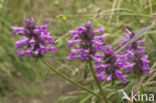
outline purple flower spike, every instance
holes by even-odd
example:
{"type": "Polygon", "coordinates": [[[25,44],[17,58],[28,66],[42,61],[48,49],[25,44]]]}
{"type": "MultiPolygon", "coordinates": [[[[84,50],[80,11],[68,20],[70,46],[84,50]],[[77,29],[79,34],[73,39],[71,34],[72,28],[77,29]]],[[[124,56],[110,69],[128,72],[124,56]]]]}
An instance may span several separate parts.
{"type": "MultiPolygon", "coordinates": [[[[131,44],[126,47],[125,55],[126,54],[128,58],[127,60],[132,64],[130,65],[132,65],[134,66],[130,69],[127,68],[127,71],[131,71],[132,70],[133,72],[139,74],[137,73],[141,74],[145,72],[148,74],[146,75],[150,75],[150,72],[148,56],[146,53],[145,47],[144,44],[145,41],[143,40],[137,40],[135,41],[131,44]]],[[[127,38],[125,39],[124,40],[121,45],[121,47],[124,45],[130,40],[135,37],[136,34],[131,30],[127,28],[124,30],[128,33],[123,35],[127,38]]]]}
{"type": "Polygon", "coordinates": [[[71,52],[72,52],[70,56],[67,59],[71,61],[75,59],[80,59],[82,61],[94,60],[96,63],[100,62],[100,59],[97,59],[95,56],[96,52],[101,51],[102,51],[103,45],[105,42],[104,43],[104,38],[107,36],[103,34],[105,29],[106,28],[101,28],[98,30],[94,31],[93,27],[91,22],[89,21],[88,23],[83,26],[79,27],[76,31],[72,30],[68,32],[71,33],[73,38],[73,40],[69,40],[68,42],[69,44],[69,48],[72,48],[74,45],[78,48],[76,49],[72,49],[71,52]],[[95,36],[98,32],[99,36],[95,36]]]}
{"type": "Polygon", "coordinates": [[[115,52],[111,46],[105,46],[103,49],[104,54],[103,55],[103,56],[96,55],[97,58],[101,58],[102,56],[102,60],[100,64],[97,64],[95,68],[96,68],[96,73],[99,81],[103,81],[106,80],[107,82],[111,82],[112,80],[121,79],[125,85],[127,83],[126,79],[127,75],[125,75],[121,72],[126,68],[125,62],[127,62],[123,60],[126,60],[126,56],[124,55],[116,55],[115,52]]]}
{"type": "Polygon", "coordinates": [[[20,51],[18,55],[19,57],[23,57],[23,56],[27,55],[29,58],[33,56],[34,57],[38,57],[42,56],[48,51],[50,51],[54,52],[58,49],[54,46],[47,47],[47,45],[51,44],[55,44],[54,37],[52,37],[50,36],[50,32],[47,32],[47,29],[48,25],[40,26],[36,25],[36,23],[35,23],[33,18],[29,19],[25,19],[25,26],[23,27],[12,27],[13,31],[14,29],[13,35],[21,35],[23,36],[23,40],[16,41],[16,49],[20,51]],[[23,50],[22,49],[23,47],[27,47],[23,50]]]}

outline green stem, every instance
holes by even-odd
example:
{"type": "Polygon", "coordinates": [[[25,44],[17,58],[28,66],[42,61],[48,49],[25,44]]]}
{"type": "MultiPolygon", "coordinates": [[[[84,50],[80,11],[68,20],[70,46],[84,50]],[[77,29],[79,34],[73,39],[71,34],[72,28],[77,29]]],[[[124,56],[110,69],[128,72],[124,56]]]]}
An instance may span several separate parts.
{"type": "Polygon", "coordinates": [[[93,95],[94,95],[99,98],[101,98],[103,97],[95,93],[91,90],[87,88],[72,80],[66,76],[62,73],[53,68],[52,66],[48,64],[45,60],[41,59],[42,62],[47,65],[50,69],[51,70],[61,77],[63,78],[74,85],[84,90],[93,95]]]}
{"type": "Polygon", "coordinates": [[[98,80],[94,71],[93,65],[92,65],[91,61],[89,61],[89,65],[93,76],[96,83],[101,93],[101,95],[102,95],[105,102],[108,103],[106,96],[105,96],[99,81],[98,80]]]}
{"type": "MultiPolygon", "coordinates": [[[[141,84],[139,90],[142,95],[144,92],[143,86],[141,84]]],[[[137,75],[138,82],[141,80],[141,76],[137,75]]],[[[142,103],[145,103],[143,99],[142,103]]],[[[142,100],[142,97],[141,98],[142,100]]]]}
{"type": "MultiPolygon", "coordinates": [[[[143,94],[144,94],[144,90],[142,84],[140,87],[140,93],[143,94]]],[[[142,103],[145,103],[143,98],[141,96],[141,99],[143,99],[142,103]]]]}
{"type": "Polygon", "coordinates": [[[115,84],[115,81],[112,81],[112,85],[111,83],[112,87],[112,89],[114,89],[117,99],[118,103],[122,103],[120,101],[119,95],[115,84]]]}

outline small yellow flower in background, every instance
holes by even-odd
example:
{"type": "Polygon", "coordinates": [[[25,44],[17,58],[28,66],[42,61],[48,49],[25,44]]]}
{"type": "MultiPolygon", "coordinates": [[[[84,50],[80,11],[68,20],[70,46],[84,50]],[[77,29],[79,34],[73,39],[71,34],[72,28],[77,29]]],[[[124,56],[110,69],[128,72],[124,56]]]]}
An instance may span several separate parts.
{"type": "Polygon", "coordinates": [[[66,16],[62,16],[62,18],[61,19],[65,21],[67,18],[66,16]]]}

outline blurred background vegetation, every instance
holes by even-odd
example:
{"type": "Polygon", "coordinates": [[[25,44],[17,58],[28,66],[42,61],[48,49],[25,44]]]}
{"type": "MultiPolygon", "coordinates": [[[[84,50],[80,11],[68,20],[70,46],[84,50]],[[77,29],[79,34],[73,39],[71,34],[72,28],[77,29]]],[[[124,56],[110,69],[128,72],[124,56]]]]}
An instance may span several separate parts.
{"type": "MultiPolygon", "coordinates": [[[[69,51],[67,41],[70,37],[67,32],[70,30],[74,29],[90,20],[93,22],[95,29],[101,27],[106,27],[106,33],[110,35],[106,38],[106,42],[117,48],[123,38],[122,36],[125,27],[129,27],[137,31],[155,22],[156,14],[156,0],[0,0],[0,99],[0,103],[68,103],[92,103],[99,103],[97,99],[94,97],[85,93],[85,92],[74,87],[70,85],[60,78],[55,76],[48,70],[46,66],[39,61],[35,59],[29,59],[26,57],[22,58],[18,58],[17,53],[19,52],[15,48],[15,41],[21,37],[13,37],[12,32],[11,26],[23,26],[24,22],[23,23],[24,18],[34,17],[38,25],[39,24],[45,24],[50,21],[49,31],[52,31],[52,35],[56,37],[56,40],[59,39],[57,46],[60,50],[56,53],[48,53],[45,57],[49,63],[53,65],[62,72],[71,77],[75,80],[89,87],[94,89],[96,87],[88,85],[92,82],[90,76],[84,81],[83,75],[85,64],[80,64],[78,60],[71,63],[66,60],[66,58],[69,54],[69,51]],[[81,93],[78,95],[76,94],[81,93]]],[[[152,74],[143,84],[145,87],[145,91],[149,93],[151,92],[156,93],[155,69],[156,67],[156,27],[147,32],[147,35],[143,37],[146,41],[147,52],[151,61],[150,65],[152,69],[152,74]]],[[[110,89],[110,84],[106,84],[103,88],[107,88],[106,91],[108,94],[108,99],[113,95],[110,89]]],[[[133,81],[134,78],[132,73],[132,77],[127,81],[133,81]]],[[[123,86],[119,80],[119,88],[123,86]]],[[[137,84],[132,82],[127,85],[132,85],[137,84]]],[[[131,90],[131,88],[127,88],[126,90],[131,90]]]]}

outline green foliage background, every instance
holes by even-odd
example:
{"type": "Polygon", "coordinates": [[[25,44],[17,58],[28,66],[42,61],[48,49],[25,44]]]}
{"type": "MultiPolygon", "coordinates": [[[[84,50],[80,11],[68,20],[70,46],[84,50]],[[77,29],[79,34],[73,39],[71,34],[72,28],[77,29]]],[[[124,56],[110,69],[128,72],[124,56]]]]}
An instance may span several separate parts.
{"type": "MultiPolygon", "coordinates": [[[[79,61],[75,61],[71,63],[65,60],[68,55],[69,51],[67,41],[70,37],[67,32],[70,30],[74,29],[90,20],[93,21],[93,25],[97,28],[106,26],[106,32],[110,35],[106,38],[106,42],[111,45],[118,48],[119,43],[123,39],[122,35],[124,32],[124,28],[128,26],[136,31],[138,31],[143,28],[155,22],[156,12],[156,0],[1,0],[0,3],[0,96],[5,97],[8,93],[12,93],[13,95],[26,96],[32,96],[40,93],[40,87],[35,84],[38,83],[42,83],[43,80],[45,80],[47,70],[45,66],[41,63],[35,59],[29,59],[26,57],[22,58],[18,58],[17,53],[14,42],[21,37],[13,37],[12,32],[11,26],[23,26],[23,21],[24,17],[28,18],[33,16],[38,24],[45,24],[45,20],[49,20],[51,23],[50,27],[48,28],[57,39],[61,38],[57,44],[59,51],[56,53],[48,53],[45,58],[53,65],[58,68],[67,75],[74,74],[77,69],[79,70],[81,68],[77,68],[79,65],[79,61]],[[60,18],[65,15],[67,18],[65,21],[60,18]]],[[[150,84],[145,82],[145,91],[151,92],[152,91],[156,92],[154,86],[156,85],[155,78],[156,51],[156,29],[155,27],[149,31],[148,31],[147,35],[143,37],[146,41],[147,52],[151,61],[150,65],[152,68],[152,75],[149,79],[151,78],[150,84]]],[[[83,94],[76,98],[73,96],[64,96],[57,100],[56,103],[64,103],[63,101],[67,99],[71,98],[75,99],[81,103],[85,103],[93,96],[89,95],[83,94]]],[[[81,71],[78,71],[77,75],[72,75],[75,80],[80,81],[83,79],[79,79],[82,75],[81,71]]],[[[109,84],[104,86],[108,91],[106,92],[110,93],[109,88],[109,84]]],[[[130,82],[134,78],[128,78],[130,82]]],[[[67,103],[74,103],[72,100],[67,103]]],[[[86,67],[83,64],[82,68],[86,67]]]]}

